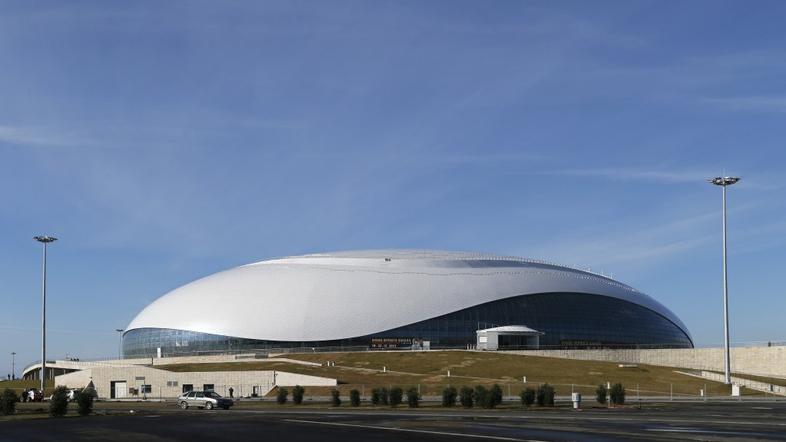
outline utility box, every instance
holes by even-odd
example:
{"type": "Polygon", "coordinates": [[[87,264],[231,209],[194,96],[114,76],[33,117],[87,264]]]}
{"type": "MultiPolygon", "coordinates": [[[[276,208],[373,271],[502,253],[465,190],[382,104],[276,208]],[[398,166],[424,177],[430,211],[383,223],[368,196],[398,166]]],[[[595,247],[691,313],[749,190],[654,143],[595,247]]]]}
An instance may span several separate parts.
{"type": "Polygon", "coordinates": [[[741,386],[737,384],[732,384],[732,389],[731,396],[734,397],[740,397],[741,395],[741,386]]]}
{"type": "Polygon", "coordinates": [[[571,394],[571,398],[573,403],[573,408],[576,409],[580,409],[581,401],[582,398],[581,393],[575,392],[571,394]]]}

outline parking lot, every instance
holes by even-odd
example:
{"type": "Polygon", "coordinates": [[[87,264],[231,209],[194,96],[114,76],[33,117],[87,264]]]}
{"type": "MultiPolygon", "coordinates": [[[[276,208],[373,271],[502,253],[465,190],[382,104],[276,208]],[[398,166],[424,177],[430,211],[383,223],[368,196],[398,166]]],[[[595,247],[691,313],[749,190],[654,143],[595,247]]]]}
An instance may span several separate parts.
{"type": "Polygon", "coordinates": [[[565,408],[550,410],[449,410],[434,408],[412,410],[407,408],[389,409],[239,407],[231,410],[179,410],[172,404],[152,404],[103,407],[96,403],[97,416],[16,420],[0,422],[0,441],[87,440],[140,441],[231,440],[321,440],[399,440],[403,439],[444,441],[467,440],[545,440],[549,441],[584,440],[786,440],[786,403],[780,402],[696,403],[650,404],[642,409],[630,408],[612,410],[590,409],[575,411],[565,408]]]}

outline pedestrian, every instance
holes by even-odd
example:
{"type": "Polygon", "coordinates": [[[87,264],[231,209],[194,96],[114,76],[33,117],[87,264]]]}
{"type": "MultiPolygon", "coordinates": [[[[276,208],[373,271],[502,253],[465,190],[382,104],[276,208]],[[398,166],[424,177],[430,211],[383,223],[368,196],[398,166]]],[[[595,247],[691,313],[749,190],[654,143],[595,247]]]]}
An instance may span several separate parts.
{"type": "Polygon", "coordinates": [[[232,398],[233,398],[233,394],[234,390],[232,387],[229,387],[228,392],[229,390],[229,397],[232,398]]]}

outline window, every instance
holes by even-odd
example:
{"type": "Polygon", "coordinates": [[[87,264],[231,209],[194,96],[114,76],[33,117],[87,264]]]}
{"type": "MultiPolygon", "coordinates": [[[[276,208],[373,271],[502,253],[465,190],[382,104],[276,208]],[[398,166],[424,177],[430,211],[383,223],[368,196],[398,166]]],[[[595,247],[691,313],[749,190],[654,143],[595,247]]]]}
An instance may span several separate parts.
{"type": "Polygon", "coordinates": [[[203,398],[203,396],[204,396],[202,392],[196,392],[195,395],[196,393],[195,397],[198,398],[203,398]]]}
{"type": "Polygon", "coordinates": [[[203,390],[206,391],[213,391],[214,389],[214,384],[204,384],[203,386],[203,390]]]}
{"type": "Polygon", "coordinates": [[[141,386],[141,392],[144,394],[152,393],[152,389],[151,385],[147,384],[141,386]]]}
{"type": "Polygon", "coordinates": [[[193,385],[191,384],[184,384],[183,383],[182,388],[183,393],[187,393],[192,391],[193,389],[193,385]]]}

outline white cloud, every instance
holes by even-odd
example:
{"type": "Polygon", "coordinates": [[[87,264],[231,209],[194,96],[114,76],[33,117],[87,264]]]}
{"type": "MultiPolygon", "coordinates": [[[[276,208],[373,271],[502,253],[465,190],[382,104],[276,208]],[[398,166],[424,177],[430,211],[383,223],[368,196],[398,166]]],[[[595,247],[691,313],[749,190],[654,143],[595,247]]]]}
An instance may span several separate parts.
{"type": "Polygon", "coordinates": [[[712,98],[705,98],[702,102],[712,105],[714,105],[724,110],[735,111],[779,112],[786,112],[786,96],[738,96],[736,97],[712,98]]]}
{"type": "Polygon", "coordinates": [[[574,176],[594,177],[621,180],[635,180],[654,181],[670,183],[704,182],[707,178],[718,174],[707,171],[678,171],[648,170],[632,168],[588,168],[586,169],[567,169],[544,172],[546,174],[574,176]]]}
{"type": "Polygon", "coordinates": [[[48,129],[40,128],[28,128],[0,125],[0,142],[3,142],[16,145],[33,146],[41,146],[64,147],[75,146],[89,144],[88,140],[77,137],[73,133],[65,132],[56,132],[48,129]]]}

